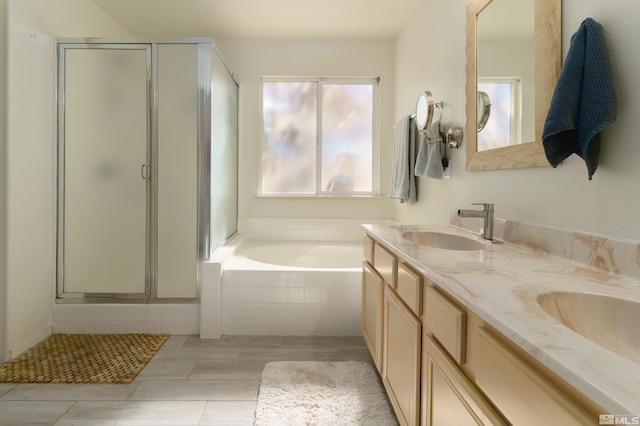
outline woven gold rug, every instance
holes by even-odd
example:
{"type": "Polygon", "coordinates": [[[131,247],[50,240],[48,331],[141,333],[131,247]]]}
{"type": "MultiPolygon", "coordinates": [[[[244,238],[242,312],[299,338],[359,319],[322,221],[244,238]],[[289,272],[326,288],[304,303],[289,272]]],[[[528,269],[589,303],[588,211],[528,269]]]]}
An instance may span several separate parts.
{"type": "Polygon", "coordinates": [[[55,334],[0,367],[0,382],[9,383],[130,383],[160,348],[169,336],[162,334],[55,334]]]}

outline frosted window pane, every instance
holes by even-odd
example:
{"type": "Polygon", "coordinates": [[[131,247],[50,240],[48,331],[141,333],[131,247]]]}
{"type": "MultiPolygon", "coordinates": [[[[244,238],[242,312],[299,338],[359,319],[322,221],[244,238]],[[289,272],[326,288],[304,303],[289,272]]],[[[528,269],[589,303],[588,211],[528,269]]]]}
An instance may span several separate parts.
{"type": "Polygon", "coordinates": [[[264,82],[263,87],[263,113],[264,127],[262,161],[262,194],[295,193],[315,193],[316,157],[316,125],[317,105],[316,82],[264,82]]]}
{"type": "Polygon", "coordinates": [[[323,86],[322,105],[322,190],[327,191],[347,192],[356,191],[372,191],[372,109],[373,89],[371,85],[326,84],[323,86]]]}
{"type": "Polygon", "coordinates": [[[502,147],[513,144],[511,122],[512,124],[512,85],[509,83],[478,83],[478,90],[486,92],[491,100],[491,112],[490,117],[482,131],[478,133],[477,146],[478,151],[488,150],[502,147]]]}

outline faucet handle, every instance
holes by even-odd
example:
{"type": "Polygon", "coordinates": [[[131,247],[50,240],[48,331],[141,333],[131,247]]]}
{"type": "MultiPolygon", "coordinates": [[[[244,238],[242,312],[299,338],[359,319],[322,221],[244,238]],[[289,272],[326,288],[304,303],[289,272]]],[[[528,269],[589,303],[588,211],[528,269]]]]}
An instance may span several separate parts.
{"type": "Polygon", "coordinates": [[[472,203],[472,205],[479,205],[483,206],[484,211],[493,211],[494,209],[494,203],[472,203]]]}

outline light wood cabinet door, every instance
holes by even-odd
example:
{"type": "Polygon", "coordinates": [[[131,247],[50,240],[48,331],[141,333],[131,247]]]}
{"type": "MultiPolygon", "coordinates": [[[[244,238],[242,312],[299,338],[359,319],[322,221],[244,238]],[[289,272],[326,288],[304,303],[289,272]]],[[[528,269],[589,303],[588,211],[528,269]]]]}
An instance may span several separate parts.
{"type": "Polygon", "coordinates": [[[457,366],[429,335],[424,334],[422,352],[423,356],[422,397],[421,401],[422,409],[421,426],[497,425],[507,425],[504,421],[457,366]]]}
{"type": "Polygon", "coordinates": [[[383,315],[383,297],[384,283],[382,278],[367,262],[363,262],[362,285],[362,334],[376,366],[379,372],[382,373],[382,365],[383,315]]]}
{"type": "Polygon", "coordinates": [[[419,421],[420,378],[421,324],[418,320],[403,303],[389,286],[385,286],[384,305],[384,344],[383,367],[383,382],[400,423],[404,425],[417,425],[419,421]]]}

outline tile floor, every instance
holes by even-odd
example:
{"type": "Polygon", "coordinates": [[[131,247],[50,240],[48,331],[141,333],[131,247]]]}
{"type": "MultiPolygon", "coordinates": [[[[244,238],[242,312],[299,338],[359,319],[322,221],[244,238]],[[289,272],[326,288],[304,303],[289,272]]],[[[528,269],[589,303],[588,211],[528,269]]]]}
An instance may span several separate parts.
{"type": "Polygon", "coordinates": [[[362,337],[225,337],[219,340],[201,340],[196,336],[171,336],[158,352],[131,384],[0,384],[0,425],[193,425],[252,425],[260,378],[265,364],[272,361],[342,361],[351,360],[372,362],[362,337]]]}

